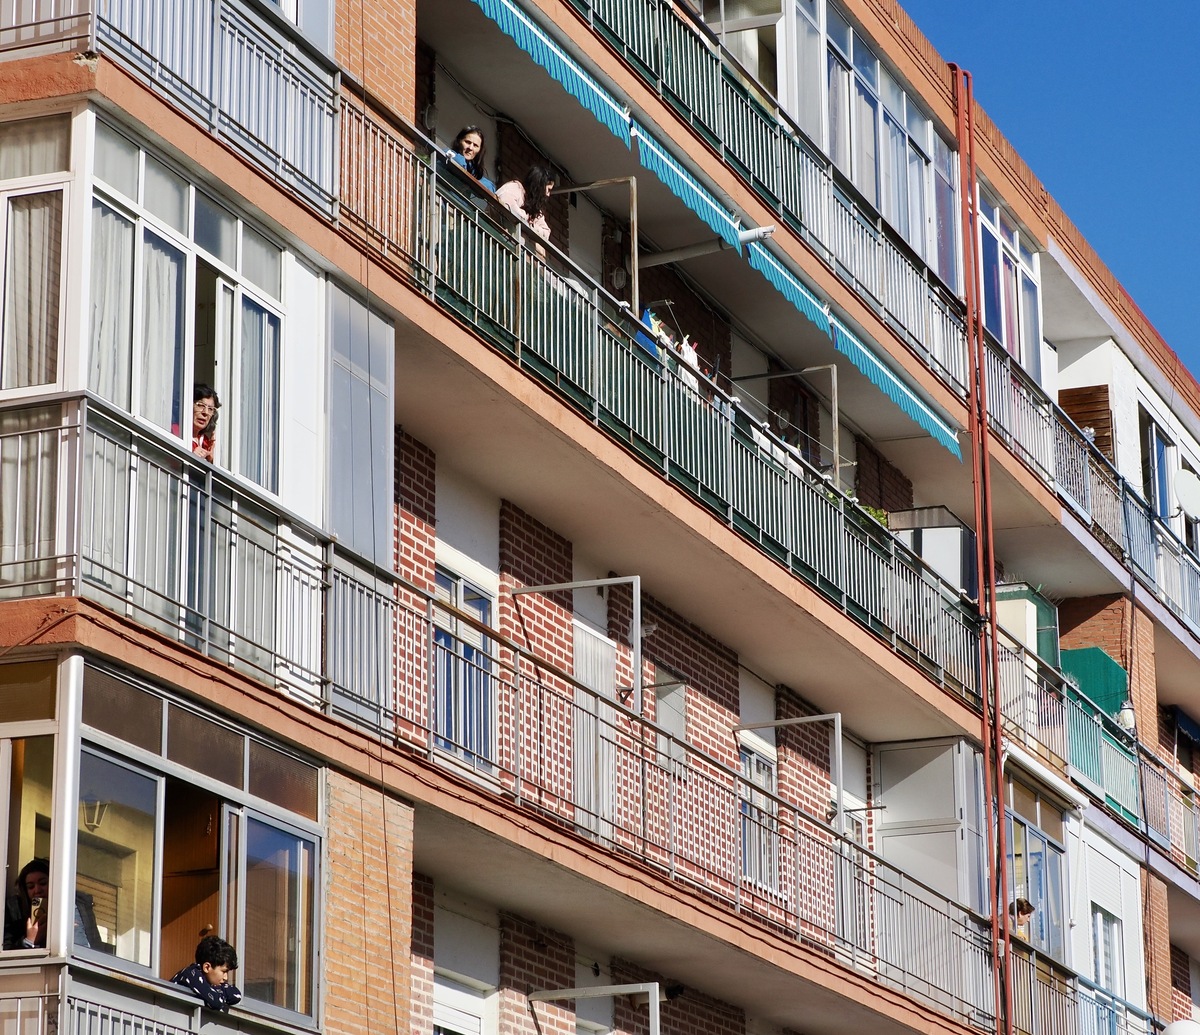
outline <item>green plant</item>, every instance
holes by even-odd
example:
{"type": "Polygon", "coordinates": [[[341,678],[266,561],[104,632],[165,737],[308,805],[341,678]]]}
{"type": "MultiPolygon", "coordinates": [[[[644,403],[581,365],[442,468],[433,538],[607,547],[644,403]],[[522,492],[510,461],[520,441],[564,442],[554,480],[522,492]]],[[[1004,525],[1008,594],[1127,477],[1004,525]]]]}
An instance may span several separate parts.
{"type": "Polygon", "coordinates": [[[866,505],[861,505],[863,510],[886,528],[888,525],[888,512],[883,508],[866,505]]]}

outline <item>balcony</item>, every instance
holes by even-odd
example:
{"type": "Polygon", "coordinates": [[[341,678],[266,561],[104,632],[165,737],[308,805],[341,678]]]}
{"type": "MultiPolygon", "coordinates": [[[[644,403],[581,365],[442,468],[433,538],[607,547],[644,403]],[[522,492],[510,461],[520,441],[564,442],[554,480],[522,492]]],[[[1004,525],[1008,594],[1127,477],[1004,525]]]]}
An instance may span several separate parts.
{"type": "Polygon", "coordinates": [[[1015,1031],[1023,1035],[1148,1035],[1158,1030],[1155,1020],[1148,1013],[1081,976],[1077,975],[1021,944],[1014,944],[1011,958],[1015,1031]]]}
{"type": "Polygon", "coordinates": [[[0,60],[19,58],[35,53],[83,51],[112,58],[195,119],[204,128],[246,156],[264,172],[328,216],[334,215],[336,190],[335,124],[339,79],[336,66],[281,19],[254,4],[213,0],[126,0],[120,3],[99,3],[94,0],[23,0],[0,4],[0,60]]]}
{"type": "Polygon", "coordinates": [[[894,328],[941,379],[964,398],[968,381],[968,359],[961,304],[871,209],[858,200],[856,191],[758,84],[743,72],[704,25],[686,16],[680,6],[651,0],[615,4],[606,0],[572,0],[572,4],[598,35],[639,74],[754,191],[894,328]]]}
{"type": "Polygon", "coordinates": [[[707,379],[684,376],[636,343],[638,328],[626,311],[559,252],[544,261],[516,227],[496,222],[461,193],[461,181],[427,160],[427,148],[348,99],[342,112],[344,171],[341,217],[403,278],[450,312],[638,458],[892,646],[924,668],[936,682],[972,700],[977,696],[977,631],[972,605],[892,536],[838,492],[790,446],[752,424],[733,398],[707,379]]]}

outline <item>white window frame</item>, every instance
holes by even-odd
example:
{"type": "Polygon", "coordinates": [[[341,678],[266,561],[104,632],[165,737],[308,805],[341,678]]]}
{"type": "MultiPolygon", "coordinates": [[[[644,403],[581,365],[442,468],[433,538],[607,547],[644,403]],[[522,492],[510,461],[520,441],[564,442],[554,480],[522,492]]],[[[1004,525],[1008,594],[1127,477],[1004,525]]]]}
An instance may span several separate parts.
{"type": "MultiPolygon", "coordinates": [[[[279,494],[283,430],[282,373],[287,327],[282,275],[279,298],[273,297],[238,270],[243,264],[243,227],[279,249],[281,269],[287,249],[264,230],[234,211],[226,201],[200,189],[191,177],[113,125],[103,121],[104,129],[137,149],[137,192],[144,196],[148,157],[184,181],[186,233],[175,228],[146,208],[143,197],[131,198],[96,176],[88,206],[88,219],[95,221],[94,204],[101,204],[132,224],[130,353],[128,370],[118,371],[123,393],[128,388],[128,409],[135,419],[191,444],[191,401],[197,355],[197,289],[200,263],[214,274],[219,312],[213,315],[214,326],[228,327],[229,339],[214,343],[216,371],[214,386],[223,402],[216,445],[216,463],[229,473],[275,496],[279,494]],[[182,256],[182,372],[170,391],[178,393],[178,407],[164,424],[146,416],[137,395],[137,386],[146,384],[142,368],[145,346],[145,251],[148,233],[182,256]],[[243,422],[238,403],[245,391],[240,382],[244,344],[242,340],[243,314],[249,305],[262,312],[275,329],[274,381],[257,394],[270,393],[275,425],[273,430],[243,422]],[[195,214],[200,193],[232,218],[235,236],[232,266],[196,243],[195,214]],[[249,450],[243,456],[242,439],[248,429],[259,436],[265,479],[244,472],[253,465],[249,450]]],[[[87,369],[92,371],[92,326],[86,328],[89,351],[87,369]]]]}
{"type": "Polygon", "coordinates": [[[768,894],[777,894],[780,890],[779,816],[776,796],[778,784],[777,753],[758,738],[749,738],[743,732],[739,739],[738,812],[741,880],[747,885],[768,894]]]}

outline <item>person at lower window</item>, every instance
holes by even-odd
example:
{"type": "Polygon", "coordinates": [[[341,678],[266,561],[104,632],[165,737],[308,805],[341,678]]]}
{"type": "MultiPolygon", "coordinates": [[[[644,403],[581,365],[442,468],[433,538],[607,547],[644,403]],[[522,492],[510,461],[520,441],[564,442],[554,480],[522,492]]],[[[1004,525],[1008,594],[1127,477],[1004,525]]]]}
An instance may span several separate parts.
{"type": "Polygon", "coordinates": [[[192,439],[192,453],[210,462],[214,462],[215,434],[218,418],[217,412],[221,405],[218,395],[212,386],[205,384],[195,384],[193,394],[192,439]]]}
{"type": "MultiPolygon", "coordinates": [[[[21,870],[15,882],[15,893],[6,900],[3,948],[7,950],[45,948],[48,924],[49,859],[36,858],[29,861],[21,870]]],[[[73,929],[74,944],[111,952],[104,942],[96,925],[92,896],[78,890],[75,895],[75,911],[73,929]]]]}
{"type": "Polygon", "coordinates": [[[22,868],[15,881],[15,892],[6,899],[3,946],[4,950],[44,948],[46,944],[46,904],[48,893],[49,861],[44,859],[33,859],[22,868]]]}
{"type": "Polygon", "coordinates": [[[1027,898],[1019,897],[1011,903],[1009,908],[1010,914],[1015,919],[1015,933],[1020,937],[1028,940],[1030,936],[1031,919],[1037,908],[1027,898]]]}
{"type": "Polygon", "coordinates": [[[195,962],[186,967],[173,976],[171,981],[185,988],[202,1000],[205,1006],[215,1011],[226,1011],[241,1001],[243,995],[238,988],[230,983],[230,975],[239,967],[235,949],[229,943],[214,935],[208,935],[199,942],[195,954],[195,962]]]}

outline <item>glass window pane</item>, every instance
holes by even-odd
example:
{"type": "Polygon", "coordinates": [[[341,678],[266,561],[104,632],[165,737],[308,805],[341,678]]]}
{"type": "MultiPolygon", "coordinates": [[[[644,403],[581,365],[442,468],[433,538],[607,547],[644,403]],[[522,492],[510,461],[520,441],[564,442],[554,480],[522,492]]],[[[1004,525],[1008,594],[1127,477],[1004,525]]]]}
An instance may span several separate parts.
{"type": "Polygon", "coordinates": [[[100,944],[93,947],[148,968],[154,955],[152,926],[155,891],[158,780],[86,751],[81,754],[79,794],[79,825],[77,847],[77,893],[89,903],[100,944]]]}
{"type": "Polygon", "coordinates": [[[828,109],[830,158],[848,176],[851,171],[849,70],[831,50],[828,56],[828,109]]]}
{"type": "Polygon", "coordinates": [[[317,820],[319,773],[313,766],[251,739],[249,749],[249,791],[256,796],[309,819],[317,820]]]}
{"type": "Polygon", "coordinates": [[[187,184],[185,180],[148,154],[146,159],[144,204],[147,209],[180,233],[187,233],[187,184]]]}
{"type": "Polygon", "coordinates": [[[110,734],[155,754],[160,754],[162,746],[162,700],[105,671],[89,667],[85,670],[82,715],[84,724],[110,734]]]}
{"type": "Polygon", "coordinates": [[[903,123],[905,119],[905,95],[900,86],[886,69],[880,68],[880,93],[883,99],[885,107],[892,113],[899,122],[903,123]]]}
{"type": "Polygon", "coordinates": [[[218,258],[231,268],[236,268],[237,221],[233,216],[202,192],[197,191],[195,197],[195,218],[194,239],[196,244],[218,258]]]}
{"type": "Polygon", "coordinates": [[[0,774],[0,791],[7,790],[9,802],[9,819],[5,842],[0,852],[7,850],[7,872],[13,880],[7,890],[13,894],[6,902],[3,949],[45,948],[46,940],[45,914],[49,906],[48,865],[29,867],[23,878],[21,874],[33,860],[48,859],[51,817],[54,740],[52,736],[12,739],[9,772],[0,774]],[[25,946],[25,940],[32,941],[32,946],[25,946]]]}
{"type": "Polygon", "coordinates": [[[872,205],[879,207],[878,183],[877,101],[863,86],[860,82],[856,82],[854,161],[855,183],[872,205]]]}
{"type": "Polygon", "coordinates": [[[853,61],[855,69],[864,81],[868,85],[874,90],[878,90],[878,63],[874,54],[868,46],[864,43],[860,37],[855,36],[853,61]]]}
{"type": "Polygon", "coordinates": [[[64,115],[45,118],[24,120],[0,124],[0,180],[39,175],[68,170],[70,157],[70,116],[64,115]]]}
{"type": "Polygon", "coordinates": [[[91,334],[89,362],[89,388],[124,410],[130,409],[130,392],[133,321],[133,260],[135,233],[133,222],[97,200],[93,205],[93,251],[90,283],[91,299],[91,334]]]}
{"type": "Polygon", "coordinates": [[[56,664],[50,661],[11,663],[0,665],[0,714],[5,722],[18,722],[42,719],[53,719],[55,714],[56,664]]]}
{"type": "Polygon", "coordinates": [[[254,818],[248,818],[245,873],[246,899],[244,952],[241,956],[242,991],[248,997],[302,1013],[310,1012],[311,1002],[315,843],[254,818]]]}
{"type": "Polygon", "coordinates": [[[228,785],[241,788],[244,781],[244,737],[230,729],[181,707],[171,706],[168,713],[167,758],[228,785]]]}
{"type": "Polygon", "coordinates": [[[278,441],[278,415],[279,319],[248,298],[243,298],[241,313],[241,350],[237,370],[237,389],[232,417],[239,431],[239,472],[270,491],[276,490],[278,441]]]}
{"type": "Polygon", "coordinates": [[[0,388],[12,388],[53,383],[57,377],[62,234],[62,192],[56,191],[15,197],[9,201],[8,226],[3,265],[4,275],[4,321],[0,339],[0,388]]]}
{"type": "Polygon", "coordinates": [[[243,254],[242,271],[249,280],[274,298],[279,298],[281,291],[281,249],[275,245],[249,226],[243,224],[243,254]]]}
{"type": "Polygon", "coordinates": [[[97,122],[95,167],[96,177],[134,201],[138,201],[138,169],[139,147],[102,122],[97,122]]]}
{"type": "MultiPolygon", "coordinates": [[[[815,22],[806,17],[800,17],[796,19],[797,35],[796,47],[797,61],[796,101],[794,115],[798,123],[811,139],[819,143],[822,139],[821,91],[823,43],[821,33],[815,22]]],[[[799,6],[804,9],[811,0],[800,0],[799,6]]]]}
{"type": "Polygon", "coordinates": [[[839,48],[845,55],[849,56],[851,52],[851,29],[849,25],[839,12],[832,5],[827,8],[827,34],[831,43],[839,48]]]}
{"type": "Polygon", "coordinates": [[[1003,341],[1003,330],[1001,308],[1001,276],[998,240],[985,223],[981,228],[982,275],[984,294],[984,306],[985,326],[998,341],[1003,341]]]}
{"type": "Polygon", "coordinates": [[[141,386],[140,413],[161,427],[177,433],[181,425],[180,416],[183,385],[184,315],[184,291],[185,263],[184,254],[146,230],[142,257],[143,297],[143,315],[142,368],[138,380],[141,386]]]}

